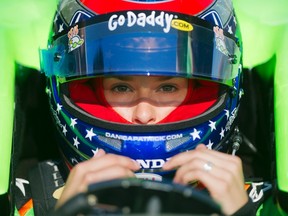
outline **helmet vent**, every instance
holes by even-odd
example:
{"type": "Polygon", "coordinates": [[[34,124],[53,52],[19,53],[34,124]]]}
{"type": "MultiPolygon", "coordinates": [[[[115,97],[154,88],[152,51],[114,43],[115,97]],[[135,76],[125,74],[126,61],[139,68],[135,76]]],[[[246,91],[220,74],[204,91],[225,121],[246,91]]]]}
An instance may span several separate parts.
{"type": "Polygon", "coordinates": [[[169,152],[182,145],[190,140],[191,138],[187,136],[188,137],[183,137],[178,139],[170,140],[166,142],[166,151],[169,152]]]}
{"type": "Polygon", "coordinates": [[[109,145],[111,147],[115,150],[117,151],[121,151],[121,148],[122,144],[120,140],[118,140],[106,137],[99,135],[98,134],[98,139],[102,142],[106,144],[104,145],[109,145]]]}

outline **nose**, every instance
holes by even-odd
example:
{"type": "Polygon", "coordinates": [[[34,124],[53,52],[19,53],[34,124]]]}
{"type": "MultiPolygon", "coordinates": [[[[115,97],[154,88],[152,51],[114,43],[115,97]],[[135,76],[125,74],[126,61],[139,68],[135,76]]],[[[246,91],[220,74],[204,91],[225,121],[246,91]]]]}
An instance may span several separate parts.
{"type": "Polygon", "coordinates": [[[134,108],[132,118],[132,122],[135,124],[155,124],[156,122],[156,110],[154,106],[153,105],[146,101],[141,101],[143,102],[139,102],[134,108]]]}

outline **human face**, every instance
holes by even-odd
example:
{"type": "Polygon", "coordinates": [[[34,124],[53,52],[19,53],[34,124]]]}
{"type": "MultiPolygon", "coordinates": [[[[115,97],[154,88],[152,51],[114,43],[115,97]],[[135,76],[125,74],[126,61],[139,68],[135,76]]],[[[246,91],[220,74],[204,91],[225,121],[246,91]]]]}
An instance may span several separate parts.
{"type": "Polygon", "coordinates": [[[188,85],[188,80],[184,78],[155,76],[120,76],[116,77],[108,77],[103,79],[104,94],[107,101],[112,108],[121,116],[125,119],[135,124],[155,124],[159,122],[163,119],[184,101],[187,93],[188,85]]]}

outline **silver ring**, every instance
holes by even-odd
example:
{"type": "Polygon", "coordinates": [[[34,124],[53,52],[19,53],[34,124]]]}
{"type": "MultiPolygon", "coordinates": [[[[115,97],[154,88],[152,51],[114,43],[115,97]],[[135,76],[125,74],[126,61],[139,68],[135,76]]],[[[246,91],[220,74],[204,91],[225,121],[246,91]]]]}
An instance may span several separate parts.
{"type": "Polygon", "coordinates": [[[206,162],[203,166],[204,171],[209,172],[211,171],[214,165],[213,163],[208,161],[209,162],[206,162]]]}

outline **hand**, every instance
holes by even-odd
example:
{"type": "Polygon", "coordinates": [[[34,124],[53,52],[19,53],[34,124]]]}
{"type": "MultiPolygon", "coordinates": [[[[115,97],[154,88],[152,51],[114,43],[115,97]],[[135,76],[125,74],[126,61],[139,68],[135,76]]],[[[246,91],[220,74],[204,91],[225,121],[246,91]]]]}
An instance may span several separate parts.
{"type": "Polygon", "coordinates": [[[230,155],[212,150],[207,149],[205,145],[202,144],[197,146],[195,150],[178,154],[165,163],[163,167],[164,170],[168,170],[177,169],[174,179],[174,183],[184,184],[186,185],[195,180],[200,181],[207,189],[212,197],[221,207],[224,214],[230,215],[234,213],[244,205],[248,200],[248,196],[244,188],[244,178],[242,168],[242,163],[239,157],[230,155]],[[204,165],[209,162],[211,164],[212,170],[205,170],[204,165]]]}
{"type": "Polygon", "coordinates": [[[127,157],[122,156],[113,154],[106,154],[104,150],[100,149],[94,157],[88,160],[78,164],[72,169],[69,175],[63,191],[59,200],[57,201],[56,208],[58,208],[68,200],[77,194],[81,192],[85,192],[90,184],[102,181],[115,179],[118,178],[124,178],[135,177],[134,172],[140,168],[139,164],[127,157]]]}

